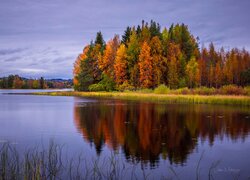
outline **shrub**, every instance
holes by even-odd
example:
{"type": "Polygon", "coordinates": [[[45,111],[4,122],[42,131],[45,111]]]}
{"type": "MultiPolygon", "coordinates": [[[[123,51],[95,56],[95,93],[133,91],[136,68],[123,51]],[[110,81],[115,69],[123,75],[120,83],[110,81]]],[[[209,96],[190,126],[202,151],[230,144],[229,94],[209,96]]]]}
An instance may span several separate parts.
{"type": "Polygon", "coordinates": [[[216,94],[216,89],[215,88],[201,87],[200,88],[196,88],[193,90],[193,94],[206,95],[212,95],[216,94]]]}
{"type": "Polygon", "coordinates": [[[102,79],[99,83],[90,85],[88,88],[89,91],[111,91],[115,90],[115,82],[111,78],[104,74],[102,75],[102,79]]]}
{"type": "Polygon", "coordinates": [[[244,90],[246,94],[246,95],[250,96],[250,86],[248,86],[244,88],[244,90]]]}
{"type": "Polygon", "coordinates": [[[102,76],[102,80],[97,84],[101,84],[104,88],[105,91],[111,91],[115,90],[115,83],[113,79],[112,79],[108,76],[104,74],[102,76]]]}
{"type": "Polygon", "coordinates": [[[170,91],[169,87],[168,87],[163,84],[159,85],[156,89],[155,87],[154,92],[156,94],[168,94],[170,91]]]}
{"type": "Polygon", "coordinates": [[[126,83],[125,81],[122,85],[118,85],[117,88],[118,91],[130,91],[135,90],[135,87],[131,85],[126,81],[126,83]]]}
{"type": "Polygon", "coordinates": [[[222,86],[219,90],[220,95],[221,94],[228,95],[245,95],[247,94],[245,90],[241,87],[239,87],[235,85],[224,85],[226,86],[222,86]]]}
{"type": "Polygon", "coordinates": [[[186,95],[186,94],[190,94],[190,90],[186,87],[185,88],[181,88],[180,90],[181,94],[186,95]]]}
{"type": "Polygon", "coordinates": [[[99,84],[93,84],[88,87],[88,90],[91,91],[105,91],[105,88],[103,84],[97,83],[99,84]]]}
{"type": "Polygon", "coordinates": [[[182,93],[186,94],[190,93],[190,91],[186,86],[185,88],[181,88],[173,90],[170,90],[169,94],[177,94],[175,95],[184,94],[182,93]]]}

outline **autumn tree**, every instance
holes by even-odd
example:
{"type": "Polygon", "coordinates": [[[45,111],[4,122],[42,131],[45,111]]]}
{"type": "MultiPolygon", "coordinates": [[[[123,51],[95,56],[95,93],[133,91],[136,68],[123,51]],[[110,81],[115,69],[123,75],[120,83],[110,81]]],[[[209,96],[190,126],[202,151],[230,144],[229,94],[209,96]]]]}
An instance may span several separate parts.
{"type": "Polygon", "coordinates": [[[181,53],[179,45],[173,43],[169,43],[168,50],[167,58],[168,62],[168,75],[167,73],[168,80],[168,84],[170,87],[171,88],[176,88],[178,87],[179,79],[179,71],[180,61],[181,53]]]}
{"type": "Polygon", "coordinates": [[[114,68],[115,74],[115,80],[118,86],[119,85],[120,85],[124,83],[125,81],[126,83],[128,79],[127,68],[127,61],[126,48],[124,44],[121,44],[117,51],[117,54],[115,58],[114,68]]]}
{"type": "Polygon", "coordinates": [[[221,86],[222,82],[222,78],[223,78],[222,74],[222,70],[220,62],[217,62],[215,68],[214,72],[215,74],[214,80],[215,82],[215,87],[217,88],[221,86]]]}
{"type": "Polygon", "coordinates": [[[228,55],[227,56],[228,60],[226,62],[223,68],[223,72],[225,77],[225,80],[227,84],[232,84],[233,82],[233,69],[231,59],[232,57],[228,55]]]}
{"type": "Polygon", "coordinates": [[[139,38],[140,44],[142,46],[144,42],[150,43],[149,42],[151,38],[151,34],[150,30],[148,26],[148,24],[144,25],[146,26],[143,26],[140,34],[138,38],[139,38]]]}
{"type": "Polygon", "coordinates": [[[201,51],[201,56],[199,60],[198,59],[199,69],[201,81],[201,86],[208,86],[208,63],[209,61],[208,56],[208,52],[206,48],[204,46],[201,51]]]}
{"type": "Polygon", "coordinates": [[[90,49],[90,45],[89,45],[84,48],[83,53],[78,56],[74,64],[74,68],[73,72],[74,78],[73,80],[74,84],[74,88],[77,90],[87,90],[87,86],[91,84],[92,84],[93,78],[91,78],[90,73],[92,73],[88,71],[90,71],[88,62],[89,60],[88,58],[90,49]]]}
{"type": "Polygon", "coordinates": [[[41,89],[45,89],[46,88],[46,84],[45,81],[43,77],[41,77],[39,81],[40,90],[41,89]]]}
{"type": "Polygon", "coordinates": [[[36,80],[33,80],[32,88],[35,89],[39,89],[39,81],[35,79],[36,80]]]}
{"type": "Polygon", "coordinates": [[[188,80],[189,87],[192,88],[198,85],[200,80],[200,76],[198,75],[200,75],[199,71],[199,67],[197,62],[194,57],[192,58],[191,59],[186,66],[186,72],[188,80]]]}
{"type": "Polygon", "coordinates": [[[108,42],[104,51],[103,56],[99,55],[98,59],[98,63],[99,67],[102,71],[104,73],[111,78],[114,79],[114,63],[116,55],[117,50],[120,43],[119,36],[117,35],[115,35],[115,37],[109,41],[108,42]]]}
{"type": "Polygon", "coordinates": [[[214,67],[211,63],[209,66],[209,70],[208,73],[209,71],[208,78],[209,87],[213,87],[214,83],[214,75],[215,77],[214,71],[214,67]]]}
{"type": "Polygon", "coordinates": [[[153,79],[154,81],[153,76],[154,72],[153,67],[153,62],[152,58],[150,54],[150,47],[147,42],[144,42],[142,46],[142,48],[140,52],[139,59],[140,78],[140,86],[144,88],[152,88],[154,84],[153,79]]]}
{"type": "Polygon", "coordinates": [[[135,87],[139,85],[138,83],[139,81],[139,75],[138,60],[140,51],[140,47],[139,42],[137,37],[136,32],[134,29],[131,34],[130,39],[128,43],[127,54],[128,69],[129,73],[129,83],[135,87]]]}
{"type": "Polygon", "coordinates": [[[21,89],[22,88],[24,84],[21,78],[17,75],[15,75],[14,78],[13,83],[13,87],[11,88],[17,89],[21,89]]]}
{"type": "Polygon", "coordinates": [[[166,70],[167,63],[166,59],[163,55],[163,49],[161,41],[158,36],[154,36],[151,40],[150,44],[152,60],[153,62],[153,77],[154,87],[156,87],[156,86],[164,83],[164,73],[165,75],[167,68],[166,70]]]}

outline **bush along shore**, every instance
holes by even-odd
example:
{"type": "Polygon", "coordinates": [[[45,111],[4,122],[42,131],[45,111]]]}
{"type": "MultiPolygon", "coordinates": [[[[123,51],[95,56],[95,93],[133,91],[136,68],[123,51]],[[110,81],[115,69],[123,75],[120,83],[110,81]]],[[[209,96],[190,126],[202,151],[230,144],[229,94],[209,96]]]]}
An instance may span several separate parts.
{"type": "Polygon", "coordinates": [[[128,91],[120,92],[116,91],[108,92],[101,91],[97,92],[80,92],[76,91],[60,92],[44,92],[32,93],[38,95],[63,96],[74,96],[96,98],[105,98],[114,99],[131,100],[135,100],[153,102],[170,103],[170,104],[174,103],[185,104],[212,104],[235,105],[245,105],[250,106],[250,93],[249,88],[244,88],[233,86],[226,86],[219,89],[209,88],[199,88],[191,89],[185,88],[172,90],[167,87],[163,85],[161,85],[154,90],[150,89],[143,89],[135,91],[128,91]]]}

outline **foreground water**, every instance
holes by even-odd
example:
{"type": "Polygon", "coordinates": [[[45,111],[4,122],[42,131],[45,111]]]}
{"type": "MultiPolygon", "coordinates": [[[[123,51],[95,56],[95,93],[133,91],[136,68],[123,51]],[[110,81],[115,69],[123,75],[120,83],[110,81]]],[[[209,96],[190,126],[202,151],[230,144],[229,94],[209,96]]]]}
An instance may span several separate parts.
{"type": "MultiPolygon", "coordinates": [[[[28,91],[0,90],[0,143],[8,142],[17,148],[18,152],[23,152],[29,148],[43,144],[45,146],[52,139],[58,144],[62,145],[68,155],[73,156],[81,153],[88,162],[94,159],[102,161],[115,154],[117,158],[129,171],[133,170],[138,178],[144,177],[142,171],[147,174],[149,179],[158,179],[164,177],[176,179],[194,179],[198,176],[202,179],[209,179],[209,170],[215,179],[246,179],[250,177],[250,112],[249,107],[219,106],[209,105],[171,105],[151,103],[113,100],[101,100],[72,97],[58,97],[5,94],[16,92],[26,92],[28,91]]],[[[128,172],[125,178],[131,178],[128,172]]]]}

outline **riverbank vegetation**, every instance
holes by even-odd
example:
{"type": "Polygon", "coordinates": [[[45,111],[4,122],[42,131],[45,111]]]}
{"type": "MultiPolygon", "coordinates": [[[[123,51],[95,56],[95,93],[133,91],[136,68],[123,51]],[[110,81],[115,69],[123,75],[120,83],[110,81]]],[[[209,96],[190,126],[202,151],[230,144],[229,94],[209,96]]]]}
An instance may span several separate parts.
{"type": "MultiPolygon", "coordinates": [[[[81,97],[102,98],[115,99],[128,100],[132,100],[148,102],[156,102],[174,104],[212,104],[235,105],[243,105],[250,106],[250,97],[243,95],[224,95],[214,94],[213,96],[192,94],[198,92],[207,92],[200,89],[193,90],[189,90],[184,88],[185,89],[173,90],[164,90],[164,94],[157,89],[155,93],[153,90],[148,89],[144,89],[136,91],[132,91],[118,92],[119,91],[111,92],[81,92],[77,91],[59,92],[43,92],[31,93],[34,94],[39,95],[62,96],[77,96],[81,97]]],[[[213,90],[208,90],[209,93],[213,92],[213,90]]]]}
{"type": "Polygon", "coordinates": [[[168,86],[171,90],[181,88],[182,93],[192,94],[195,90],[190,91],[184,88],[195,88],[199,87],[209,94],[217,94],[218,88],[229,87],[232,85],[234,92],[234,87],[239,86],[238,90],[250,84],[250,53],[244,49],[234,48],[226,51],[224,48],[216,48],[212,42],[207,49],[207,47],[198,48],[199,40],[191,33],[186,25],[182,24],[171,25],[169,29],[165,28],[161,28],[159,24],[153,21],[146,23],[143,20],[141,25],[131,27],[127,27],[121,39],[116,35],[112,39],[105,43],[101,32],[98,32],[95,41],[84,47],[83,51],[77,58],[74,65],[74,88],[78,91],[112,91],[116,90],[120,91],[144,89],[154,89],[162,84],[168,86]]]}

